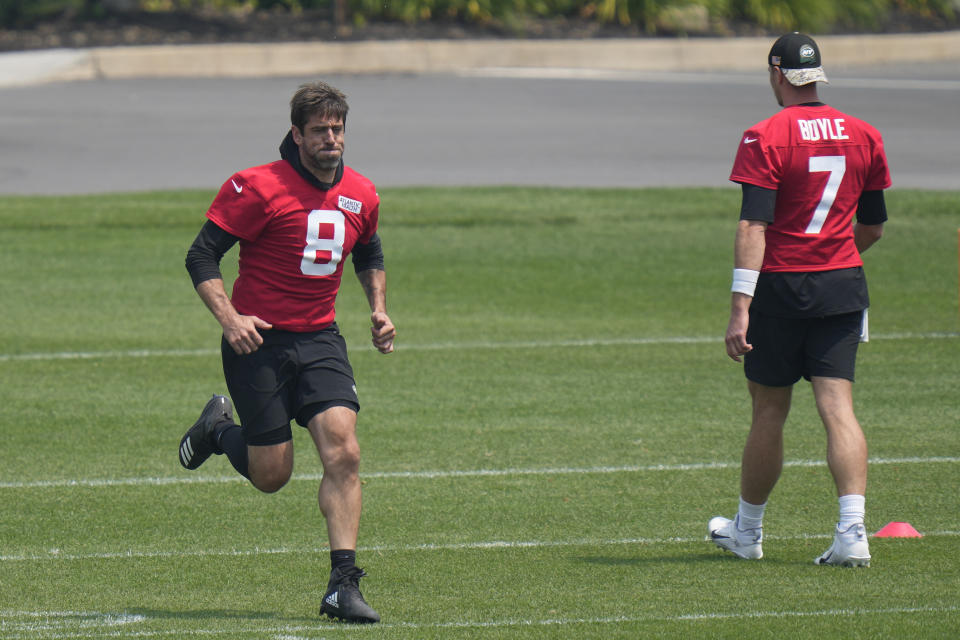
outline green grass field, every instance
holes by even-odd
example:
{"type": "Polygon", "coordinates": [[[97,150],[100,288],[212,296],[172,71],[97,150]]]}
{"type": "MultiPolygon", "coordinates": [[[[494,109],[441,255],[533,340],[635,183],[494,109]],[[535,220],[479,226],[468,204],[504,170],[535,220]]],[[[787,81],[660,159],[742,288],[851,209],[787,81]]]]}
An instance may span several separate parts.
{"type": "MultiPolygon", "coordinates": [[[[347,276],[337,305],[363,401],[360,423],[365,498],[358,563],[371,574],[360,586],[384,622],[371,628],[335,624],[317,615],[329,568],[324,524],[314,503],[320,465],[305,430],[295,428],[295,479],[277,495],[262,495],[240,480],[222,457],[188,473],[176,462],[178,441],[212,392],[225,392],[217,349],[220,329],[193,292],[183,262],[213,192],[0,199],[2,327],[0,331],[0,638],[391,638],[955,638],[960,631],[960,498],[960,365],[957,298],[959,193],[892,191],[886,237],[865,256],[872,295],[871,342],[861,348],[854,399],[872,451],[866,525],[872,533],[890,521],[908,521],[925,535],[919,539],[872,539],[873,567],[855,570],[813,566],[812,559],[829,545],[837,507],[824,459],[825,441],[808,385],[798,385],[787,431],[787,467],[767,510],[763,561],[740,561],[705,542],[707,520],[736,511],[739,463],[750,408],[741,369],[722,350],[739,194],[735,189],[669,190],[386,189],[381,192],[390,310],[399,331],[396,353],[384,357],[369,347],[368,313],[356,279],[347,276]]],[[[234,250],[224,261],[228,278],[236,262],[234,250]]]]}

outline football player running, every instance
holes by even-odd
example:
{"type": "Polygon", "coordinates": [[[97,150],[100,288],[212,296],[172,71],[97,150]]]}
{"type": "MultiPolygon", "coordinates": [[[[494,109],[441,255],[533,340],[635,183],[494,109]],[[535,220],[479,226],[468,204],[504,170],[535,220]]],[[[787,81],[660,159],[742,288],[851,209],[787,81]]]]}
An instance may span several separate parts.
{"type": "Polygon", "coordinates": [[[371,181],[342,163],[348,106],[344,94],[323,82],[302,85],[291,99],[291,128],[280,147],[281,160],[238,172],[225,182],[206,213],[207,220],[187,254],[186,264],[197,292],[222,327],[221,352],[226,383],[240,423],[234,421],[231,399],[215,394],[180,442],[179,463],[194,471],[212,454],[225,454],[235,469],[265,494],[278,491],[290,479],[293,463],[292,419],[309,430],[324,469],[317,496],[330,542],[331,572],[320,612],[349,622],[377,622],[380,618],[360,594],[358,581],[367,574],[356,566],[356,549],[361,511],[360,455],[356,432],[359,401],[345,343],[336,325],[334,305],[347,255],[352,254],[353,267],[370,303],[373,345],[384,354],[392,352],[396,331],[386,311],[386,283],[381,243],[377,233],[380,200],[371,181]],[[227,295],[219,267],[222,256],[239,241],[239,270],[231,295],[227,295]]]}

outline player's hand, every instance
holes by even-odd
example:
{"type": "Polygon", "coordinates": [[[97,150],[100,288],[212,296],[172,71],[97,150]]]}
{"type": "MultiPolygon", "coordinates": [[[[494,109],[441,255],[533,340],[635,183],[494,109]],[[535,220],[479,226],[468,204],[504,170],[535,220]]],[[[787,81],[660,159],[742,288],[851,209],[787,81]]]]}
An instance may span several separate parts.
{"type": "Polygon", "coordinates": [[[238,314],[227,323],[223,325],[223,335],[235,352],[240,355],[248,354],[257,350],[263,344],[263,339],[259,332],[260,329],[271,329],[272,325],[256,316],[246,316],[238,314]]]}
{"type": "Polygon", "coordinates": [[[728,356],[737,362],[741,362],[741,356],[752,350],[752,345],[747,342],[746,337],[749,320],[749,313],[745,310],[733,310],[731,314],[725,337],[726,352],[728,356]]]}
{"type": "Polygon", "coordinates": [[[372,341],[375,347],[383,354],[387,354],[393,352],[393,344],[396,334],[395,328],[389,317],[385,312],[376,311],[371,314],[372,328],[371,326],[372,341]]]}

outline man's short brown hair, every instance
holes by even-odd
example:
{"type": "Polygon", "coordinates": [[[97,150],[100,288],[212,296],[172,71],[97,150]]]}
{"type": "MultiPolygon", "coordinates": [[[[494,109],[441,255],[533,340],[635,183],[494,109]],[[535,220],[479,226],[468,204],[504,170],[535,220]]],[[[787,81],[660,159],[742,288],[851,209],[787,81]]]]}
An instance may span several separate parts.
{"type": "Polygon", "coordinates": [[[305,125],[310,118],[317,114],[341,118],[345,125],[348,110],[349,108],[345,96],[342,92],[328,84],[321,81],[302,84],[290,100],[291,114],[291,123],[302,132],[305,125]]]}

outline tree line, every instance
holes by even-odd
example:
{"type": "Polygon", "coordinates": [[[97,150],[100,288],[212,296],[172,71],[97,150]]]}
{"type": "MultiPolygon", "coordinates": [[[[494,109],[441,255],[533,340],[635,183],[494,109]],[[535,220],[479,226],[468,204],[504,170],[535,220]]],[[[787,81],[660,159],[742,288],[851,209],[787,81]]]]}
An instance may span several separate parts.
{"type": "Polygon", "coordinates": [[[778,31],[794,29],[819,33],[858,32],[881,30],[901,21],[906,31],[913,24],[937,25],[941,28],[956,28],[960,23],[960,3],[955,0],[763,0],[0,0],[0,27],[9,29],[27,26],[65,14],[96,20],[117,12],[132,11],[158,12],[197,11],[213,12],[266,10],[322,13],[336,24],[358,26],[373,22],[397,22],[409,24],[433,21],[452,21],[468,24],[521,24],[525,19],[570,18],[635,27],[646,33],[697,31],[712,24],[731,23],[754,25],[760,29],[778,31]]]}

